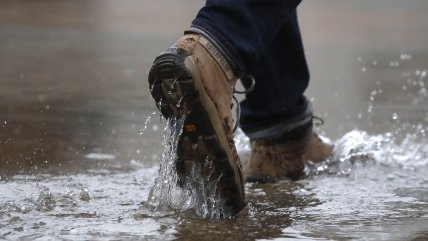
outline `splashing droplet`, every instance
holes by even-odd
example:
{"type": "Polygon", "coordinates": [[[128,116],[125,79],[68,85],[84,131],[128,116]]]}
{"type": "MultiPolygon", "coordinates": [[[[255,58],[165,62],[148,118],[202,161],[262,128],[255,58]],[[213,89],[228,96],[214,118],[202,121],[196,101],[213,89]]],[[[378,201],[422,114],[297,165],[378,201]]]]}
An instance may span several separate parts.
{"type": "Polygon", "coordinates": [[[400,55],[400,59],[403,60],[411,60],[412,58],[413,57],[409,54],[404,53],[400,55]]]}
{"type": "Polygon", "coordinates": [[[393,121],[394,120],[398,120],[399,118],[397,113],[393,113],[392,116],[393,121]]]}

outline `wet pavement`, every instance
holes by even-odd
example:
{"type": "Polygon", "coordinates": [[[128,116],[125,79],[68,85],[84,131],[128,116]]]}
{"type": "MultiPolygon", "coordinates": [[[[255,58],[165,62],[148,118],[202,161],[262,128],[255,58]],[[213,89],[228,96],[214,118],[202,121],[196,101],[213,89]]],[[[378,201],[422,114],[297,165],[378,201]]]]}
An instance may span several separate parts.
{"type": "MultiPolygon", "coordinates": [[[[308,179],[269,185],[247,184],[249,206],[233,220],[203,220],[192,213],[151,209],[146,202],[154,185],[163,151],[162,136],[165,121],[160,121],[149,94],[146,76],[154,56],[179,37],[203,2],[161,0],[148,3],[136,0],[71,2],[67,1],[0,1],[0,239],[7,240],[428,240],[428,140],[427,134],[428,116],[427,78],[428,66],[428,14],[428,2],[421,0],[400,1],[396,0],[362,0],[357,2],[333,0],[302,2],[299,14],[312,80],[308,93],[318,115],[327,121],[319,130],[336,144],[334,159],[321,164],[307,166],[308,179]]],[[[248,152],[248,141],[241,133],[236,136],[239,151],[244,158],[248,152]]]]}

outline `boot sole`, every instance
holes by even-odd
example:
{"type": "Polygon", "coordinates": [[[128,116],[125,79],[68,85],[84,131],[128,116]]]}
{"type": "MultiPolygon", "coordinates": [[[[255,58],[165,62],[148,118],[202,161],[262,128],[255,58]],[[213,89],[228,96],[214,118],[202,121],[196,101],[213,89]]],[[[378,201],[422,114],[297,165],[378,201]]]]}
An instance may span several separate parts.
{"type": "Polygon", "coordinates": [[[222,203],[222,216],[233,216],[246,206],[243,190],[243,183],[239,167],[228,157],[230,155],[221,141],[223,137],[223,143],[227,142],[225,135],[222,131],[219,117],[214,114],[210,115],[216,107],[203,88],[199,73],[191,56],[183,54],[184,50],[178,48],[177,53],[164,53],[156,59],[149,74],[149,82],[151,93],[164,117],[168,118],[174,116],[180,118],[185,116],[184,127],[178,143],[176,168],[179,179],[179,185],[183,186],[186,179],[192,173],[192,167],[195,163],[200,166],[200,175],[204,178],[206,185],[212,181],[218,181],[216,192],[222,203]]]}

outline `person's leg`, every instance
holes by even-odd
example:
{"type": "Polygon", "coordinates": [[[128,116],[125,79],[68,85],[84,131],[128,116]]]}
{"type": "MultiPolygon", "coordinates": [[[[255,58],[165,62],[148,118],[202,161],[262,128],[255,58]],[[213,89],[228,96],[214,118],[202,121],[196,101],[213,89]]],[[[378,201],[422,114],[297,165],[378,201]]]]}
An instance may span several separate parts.
{"type": "MultiPolygon", "coordinates": [[[[241,104],[242,111],[240,125],[243,130],[251,139],[251,155],[244,168],[247,181],[264,182],[274,182],[284,178],[299,179],[304,175],[304,165],[306,160],[319,161],[327,159],[331,154],[331,146],[325,144],[312,130],[312,108],[304,96],[304,92],[309,82],[309,73],[305,57],[296,13],[294,12],[283,26],[274,40],[258,62],[249,68],[248,73],[253,75],[257,81],[253,91],[247,94],[246,99],[241,104]]],[[[245,82],[245,87],[251,84],[245,82]]]]}
{"type": "MultiPolygon", "coordinates": [[[[265,128],[271,125],[293,117],[305,111],[307,107],[307,102],[303,94],[309,83],[309,73],[304,53],[296,12],[293,12],[288,21],[280,30],[273,42],[262,56],[259,61],[251,66],[247,73],[253,75],[256,81],[255,89],[247,94],[245,99],[241,104],[241,111],[240,126],[246,133],[265,128]]],[[[251,83],[243,83],[248,87],[251,83]]]]}
{"type": "Polygon", "coordinates": [[[200,174],[204,179],[208,189],[213,182],[217,184],[214,188],[223,210],[222,215],[227,216],[233,215],[240,211],[245,205],[244,182],[241,168],[241,164],[234,145],[231,107],[233,90],[237,79],[253,67],[259,61],[270,46],[282,28],[294,15],[295,9],[301,0],[208,0],[205,7],[200,10],[190,29],[172,46],[158,56],[155,61],[149,74],[149,83],[151,92],[163,116],[167,118],[184,118],[184,123],[177,147],[176,169],[182,186],[192,185],[191,174],[194,170],[200,170],[200,174]]]}
{"type": "Polygon", "coordinates": [[[302,0],[207,0],[206,4],[198,13],[192,24],[191,30],[198,31],[204,35],[212,36],[215,41],[222,45],[222,48],[229,52],[233,60],[240,69],[237,71],[241,74],[253,68],[254,64],[258,62],[263,57],[277,37],[278,34],[289,21],[289,19],[294,17],[296,8],[302,0]]]}

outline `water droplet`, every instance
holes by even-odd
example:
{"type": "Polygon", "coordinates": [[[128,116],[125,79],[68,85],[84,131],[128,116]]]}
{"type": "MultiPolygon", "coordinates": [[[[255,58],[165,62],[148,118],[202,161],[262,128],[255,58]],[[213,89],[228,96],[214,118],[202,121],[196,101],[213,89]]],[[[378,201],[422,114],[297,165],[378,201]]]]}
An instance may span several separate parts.
{"type": "Polygon", "coordinates": [[[39,193],[39,196],[36,202],[37,207],[41,210],[46,210],[44,211],[52,210],[56,205],[56,201],[53,194],[51,192],[48,187],[42,187],[42,188],[39,193]]]}
{"type": "Polygon", "coordinates": [[[408,60],[412,59],[412,56],[409,54],[404,53],[400,55],[400,59],[403,60],[408,60]]]}
{"type": "Polygon", "coordinates": [[[391,61],[390,64],[391,67],[399,67],[399,63],[397,62],[391,61]]]}
{"type": "MultiPolygon", "coordinates": [[[[139,134],[142,135],[144,134],[144,132],[147,128],[147,127],[151,121],[151,115],[147,116],[147,117],[145,121],[144,126],[140,129],[139,134]]],[[[154,111],[152,114],[155,113],[154,111]]]]}
{"type": "Polygon", "coordinates": [[[393,113],[392,115],[392,119],[395,120],[399,119],[398,118],[398,114],[397,113],[393,113]]]}
{"type": "Polygon", "coordinates": [[[176,104],[176,106],[178,109],[181,105],[182,99],[183,101],[184,96],[182,96],[178,101],[176,104]]]}
{"type": "Polygon", "coordinates": [[[364,67],[360,70],[362,70],[362,72],[366,72],[368,70],[364,67]]]}
{"type": "Polygon", "coordinates": [[[79,193],[79,199],[85,201],[89,201],[91,199],[90,196],[88,189],[84,188],[85,189],[81,189],[79,193]]]}

